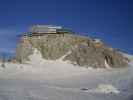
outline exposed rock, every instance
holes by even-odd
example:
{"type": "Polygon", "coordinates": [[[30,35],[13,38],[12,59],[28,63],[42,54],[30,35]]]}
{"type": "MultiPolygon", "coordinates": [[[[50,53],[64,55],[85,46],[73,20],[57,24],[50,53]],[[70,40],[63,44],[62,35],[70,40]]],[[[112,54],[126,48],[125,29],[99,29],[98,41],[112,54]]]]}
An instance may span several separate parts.
{"type": "Polygon", "coordinates": [[[83,36],[79,36],[74,34],[45,34],[47,35],[39,36],[34,36],[30,37],[26,36],[22,37],[20,43],[18,43],[16,51],[16,58],[19,62],[23,62],[24,60],[28,59],[28,56],[32,54],[33,51],[32,48],[37,48],[41,53],[44,59],[46,59],[55,60],[60,58],[64,55],[67,54],[67,56],[65,56],[63,60],[65,61],[67,60],[74,64],[77,64],[81,66],[87,67],[102,68],[112,67],[115,68],[120,67],[124,67],[128,65],[127,61],[125,57],[115,50],[107,46],[101,41],[89,38],[83,36]],[[68,54],[66,53],[71,52],[68,54]]]}
{"type": "Polygon", "coordinates": [[[32,54],[33,50],[32,51],[32,46],[28,40],[29,39],[25,37],[21,37],[21,38],[16,48],[16,60],[21,63],[22,63],[26,60],[28,60],[28,56],[32,54]]]}

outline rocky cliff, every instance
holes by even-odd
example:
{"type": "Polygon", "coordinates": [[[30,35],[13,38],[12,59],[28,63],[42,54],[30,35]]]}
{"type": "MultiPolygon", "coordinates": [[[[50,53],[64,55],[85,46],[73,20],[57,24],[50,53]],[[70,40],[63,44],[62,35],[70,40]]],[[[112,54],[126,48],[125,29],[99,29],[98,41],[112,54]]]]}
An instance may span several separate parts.
{"type": "Polygon", "coordinates": [[[72,63],[72,64],[76,64],[80,66],[88,67],[101,68],[110,68],[110,67],[114,68],[123,67],[127,66],[128,63],[126,58],[123,56],[117,51],[112,48],[111,48],[104,44],[101,40],[97,39],[94,39],[83,36],[81,36],[73,34],[46,34],[42,36],[23,36],[20,40],[17,46],[16,51],[16,60],[22,63],[23,62],[26,60],[28,60],[29,54],[30,56],[33,52],[33,49],[36,48],[40,51],[44,59],[55,60],[56,60],[62,57],[64,61],[68,61],[72,63]]]}

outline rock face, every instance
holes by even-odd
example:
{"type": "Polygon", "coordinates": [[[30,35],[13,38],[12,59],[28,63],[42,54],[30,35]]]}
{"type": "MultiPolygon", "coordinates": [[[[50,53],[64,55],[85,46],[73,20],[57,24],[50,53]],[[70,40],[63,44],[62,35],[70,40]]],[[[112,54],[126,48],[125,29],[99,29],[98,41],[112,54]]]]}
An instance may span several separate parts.
{"type": "Polygon", "coordinates": [[[113,49],[105,45],[101,40],[97,39],[92,39],[87,37],[75,35],[76,34],[46,34],[42,36],[33,36],[29,37],[27,36],[23,36],[17,46],[16,51],[16,57],[17,61],[21,62],[21,63],[28,59],[29,55],[31,55],[33,52],[33,48],[37,48],[41,53],[44,59],[55,60],[56,60],[64,56],[63,60],[66,61],[66,60],[72,62],[70,63],[75,64],[86,67],[103,68],[113,68],[124,67],[128,65],[126,58],[121,55],[120,53],[113,49]]]}

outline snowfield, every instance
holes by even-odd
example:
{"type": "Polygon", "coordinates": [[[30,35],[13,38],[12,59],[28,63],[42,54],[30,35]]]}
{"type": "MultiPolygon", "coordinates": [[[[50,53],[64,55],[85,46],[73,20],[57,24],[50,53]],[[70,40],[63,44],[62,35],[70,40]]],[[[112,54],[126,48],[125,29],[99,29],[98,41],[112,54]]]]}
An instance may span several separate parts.
{"type": "Polygon", "coordinates": [[[0,100],[133,100],[133,73],[132,75],[133,69],[133,62],[131,62],[127,68],[117,69],[99,69],[85,68],[77,66],[73,66],[70,62],[64,62],[63,63],[62,58],[58,60],[54,61],[46,60],[42,59],[41,55],[40,54],[36,49],[34,53],[34,54],[29,57],[31,61],[27,61],[26,64],[20,64],[6,63],[6,67],[4,68],[0,67],[0,100]]]}

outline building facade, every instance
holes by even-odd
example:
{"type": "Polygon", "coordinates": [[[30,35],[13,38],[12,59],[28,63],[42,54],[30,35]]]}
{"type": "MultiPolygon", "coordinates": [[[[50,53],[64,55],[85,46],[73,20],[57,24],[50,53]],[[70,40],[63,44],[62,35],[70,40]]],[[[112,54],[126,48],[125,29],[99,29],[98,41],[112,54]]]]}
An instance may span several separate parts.
{"type": "Polygon", "coordinates": [[[32,33],[38,33],[40,34],[43,33],[41,34],[46,33],[57,33],[57,30],[59,30],[63,28],[60,26],[46,25],[35,25],[31,27],[30,27],[29,31],[32,33]]]}

